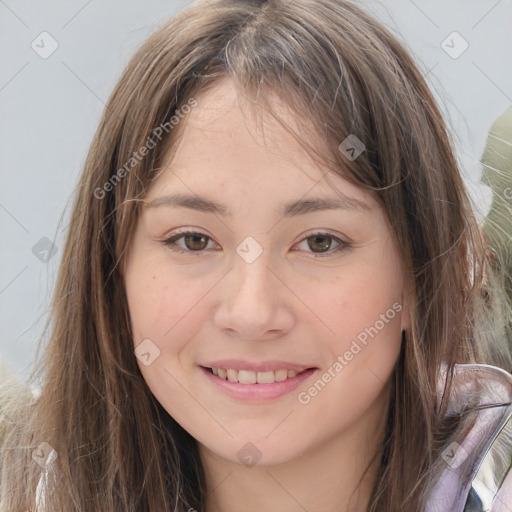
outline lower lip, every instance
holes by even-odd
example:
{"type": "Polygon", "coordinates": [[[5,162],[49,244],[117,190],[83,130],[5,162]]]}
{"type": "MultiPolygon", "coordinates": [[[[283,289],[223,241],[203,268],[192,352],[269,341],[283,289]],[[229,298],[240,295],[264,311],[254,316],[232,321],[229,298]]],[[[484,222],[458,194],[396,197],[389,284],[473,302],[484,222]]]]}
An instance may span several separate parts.
{"type": "Polygon", "coordinates": [[[205,376],[215,385],[232,397],[244,400],[269,400],[276,399],[287,394],[294,390],[302,383],[316,372],[316,368],[307,369],[294,377],[288,378],[283,381],[264,384],[243,384],[231,382],[220,378],[212,373],[210,369],[203,367],[199,367],[205,376]]]}

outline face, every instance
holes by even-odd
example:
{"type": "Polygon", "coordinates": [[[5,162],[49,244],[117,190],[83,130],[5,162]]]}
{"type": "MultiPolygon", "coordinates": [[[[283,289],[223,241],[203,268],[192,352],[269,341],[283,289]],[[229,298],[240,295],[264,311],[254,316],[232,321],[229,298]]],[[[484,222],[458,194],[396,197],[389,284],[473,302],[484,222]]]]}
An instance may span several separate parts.
{"type": "MultiPolygon", "coordinates": [[[[382,418],[387,408],[387,385],[399,352],[402,329],[407,328],[402,264],[383,211],[371,195],[335,174],[317,166],[296,140],[269,116],[255,117],[227,78],[198,98],[198,104],[186,117],[179,146],[148,193],[138,221],[124,270],[135,352],[143,378],[158,401],[211,455],[241,463],[248,456],[266,465],[290,461],[372,421],[382,418]]],[[[295,120],[282,108],[282,117],[291,124],[295,120]]]]}

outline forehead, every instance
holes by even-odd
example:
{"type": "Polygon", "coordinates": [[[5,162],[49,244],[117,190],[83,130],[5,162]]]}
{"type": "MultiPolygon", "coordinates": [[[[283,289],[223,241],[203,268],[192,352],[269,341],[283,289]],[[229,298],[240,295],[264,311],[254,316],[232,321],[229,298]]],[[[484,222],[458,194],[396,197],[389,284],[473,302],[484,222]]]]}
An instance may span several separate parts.
{"type": "MultiPolygon", "coordinates": [[[[304,162],[314,167],[314,161],[290,130],[304,139],[318,151],[326,154],[328,150],[324,140],[318,134],[313,122],[306,113],[293,111],[289,105],[283,101],[279,94],[271,89],[265,91],[264,99],[256,99],[237,89],[233,80],[228,77],[223,77],[215,82],[206,90],[196,96],[197,105],[183,121],[181,140],[185,139],[185,148],[181,147],[175,161],[184,153],[190,158],[192,153],[199,156],[204,153],[202,148],[222,147],[222,152],[227,155],[236,155],[238,149],[257,145],[261,147],[261,153],[273,153],[275,157],[280,156],[297,164],[304,162]],[[272,113],[266,109],[267,104],[271,109],[272,113]]],[[[167,163],[174,157],[170,154],[167,163]]]]}
{"type": "MultiPolygon", "coordinates": [[[[310,193],[314,196],[325,195],[349,204],[348,195],[357,200],[373,202],[370,194],[343,179],[331,170],[319,164],[291,133],[253,99],[240,94],[231,79],[223,78],[206,91],[196,97],[197,105],[184,119],[179,141],[165,159],[163,171],[147,196],[149,202],[161,194],[177,191],[181,194],[211,196],[210,192],[217,193],[222,197],[246,195],[251,191],[264,193],[266,199],[290,197],[296,200],[310,193]]],[[[328,151],[325,144],[318,135],[311,120],[299,113],[293,112],[275,95],[270,99],[272,107],[279,119],[319,151],[328,151]]]]}

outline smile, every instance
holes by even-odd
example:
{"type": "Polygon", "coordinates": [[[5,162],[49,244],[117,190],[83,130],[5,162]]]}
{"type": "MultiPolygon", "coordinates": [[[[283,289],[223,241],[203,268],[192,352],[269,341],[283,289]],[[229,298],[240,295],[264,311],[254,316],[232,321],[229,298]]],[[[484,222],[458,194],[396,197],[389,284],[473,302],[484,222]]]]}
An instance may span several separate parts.
{"type": "Polygon", "coordinates": [[[271,384],[275,382],[281,382],[293,377],[297,376],[300,372],[296,370],[280,369],[276,371],[269,370],[267,371],[257,371],[217,368],[211,368],[212,375],[215,375],[224,380],[228,380],[229,382],[245,384],[271,384]]]}
{"type": "Polygon", "coordinates": [[[295,369],[281,368],[275,364],[276,369],[269,369],[262,365],[255,369],[248,369],[224,368],[216,365],[211,367],[199,366],[203,374],[214,388],[231,397],[238,400],[266,403],[270,400],[274,400],[289,394],[317,372],[318,368],[310,368],[299,367],[295,369]]]}

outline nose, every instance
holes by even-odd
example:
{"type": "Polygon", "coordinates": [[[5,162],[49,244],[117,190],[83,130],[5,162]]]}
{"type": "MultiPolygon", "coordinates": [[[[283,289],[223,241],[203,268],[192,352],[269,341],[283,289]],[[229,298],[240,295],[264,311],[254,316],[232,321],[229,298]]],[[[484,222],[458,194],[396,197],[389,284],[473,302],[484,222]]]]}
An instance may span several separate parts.
{"type": "Polygon", "coordinates": [[[294,315],[292,311],[293,294],[288,287],[283,284],[284,278],[277,271],[269,267],[269,262],[264,252],[256,261],[249,263],[237,256],[234,261],[233,267],[223,281],[220,296],[220,302],[215,312],[214,322],[219,329],[232,337],[253,341],[260,340],[267,340],[279,338],[292,330],[294,323],[294,315]]]}

